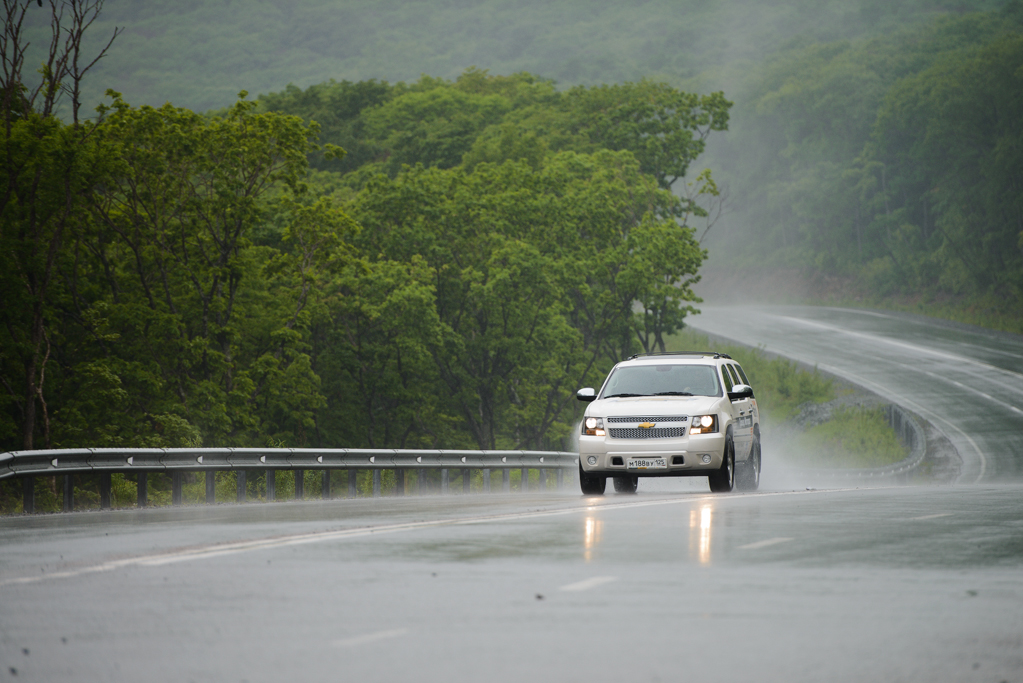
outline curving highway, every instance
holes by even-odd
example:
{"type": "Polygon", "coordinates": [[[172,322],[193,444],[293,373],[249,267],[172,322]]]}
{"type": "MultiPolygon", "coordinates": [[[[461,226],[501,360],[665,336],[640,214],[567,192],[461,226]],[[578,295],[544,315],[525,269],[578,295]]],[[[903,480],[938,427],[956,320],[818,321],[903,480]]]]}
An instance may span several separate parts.
{"type": "Polygon", "coordinates": [[[925,418],[954,444],[962,460],[958,483],[1009,481],[1023,479],[1023,336],[988,331],[970,326],[957,326],[918,317],[859,310],[819,307],[738,307],[704,306],[689,324],[695,329],[812,365],[867,388],[925,418]]]}
{"type": "Polygon", "coordinates": [[[1010,338],[883,316],[826,309],[742,310],[707,307],[693,327],[785,353],[865,385],[935,422],[958,447],[964,460],[959,485],[809,490],[776,479],[757,494],[710,495],[702,481],[642,481],[639,494],[583,498],[576,491],[291,502],[25,516],[0,519],[0,681],[524,681],[961,681],[1023,683],[1023,485],[1018,481],[1020,345],[1010,338]]]}

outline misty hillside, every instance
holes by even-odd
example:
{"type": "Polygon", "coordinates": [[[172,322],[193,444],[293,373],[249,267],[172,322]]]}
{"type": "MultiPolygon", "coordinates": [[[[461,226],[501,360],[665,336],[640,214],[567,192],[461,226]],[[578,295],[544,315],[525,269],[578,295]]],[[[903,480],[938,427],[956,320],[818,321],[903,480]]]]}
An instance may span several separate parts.
{"type": "MultiPolygon", "coordinates": [[[[306,86],[328,80],[416,80],[422,73],[451,79],[472,65],[505,75],[522,70],[557,81],[560,85],[609,83],[653,77],[676,84],[704,73],[703,91],[729,89],[719,71],[723,66],[759,60],[793,40],[831,41],[887,32],[949,13],[990,9],[1003,4],[997,0],[911,0],[894,4],[880,0],[685,0],[626,3],[603,0],[484,0],[477,2],[451,0],[239,0],[155,2],[151,0],[109,0],[88,37],[96,44],[107,39],[116,26],[125,29],[90,80],[87,101],[97,101],[108,87],[120,91],[129,103],[158,105],[166,102],[200,111],[229,105],[241,89],[253,94],[280,90],[289,83],[306,86]]],[[[46,16],[36,14],[38,37],[44,38],[46,16]]]]}

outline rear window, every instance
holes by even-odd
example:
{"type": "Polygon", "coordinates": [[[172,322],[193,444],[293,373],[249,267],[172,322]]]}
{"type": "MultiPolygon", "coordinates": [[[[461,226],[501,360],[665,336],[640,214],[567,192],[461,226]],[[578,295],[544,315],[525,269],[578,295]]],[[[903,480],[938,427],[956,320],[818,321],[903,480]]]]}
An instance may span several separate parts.
{"type": "Polygon", "coordinates": [[[609,377],[599,398],[608,398],[616,396],[688,395],[701,396],[720,396],[721,392],[714,366],[706,365],[645,365],[621,367],[615,369],[609,377]]]}

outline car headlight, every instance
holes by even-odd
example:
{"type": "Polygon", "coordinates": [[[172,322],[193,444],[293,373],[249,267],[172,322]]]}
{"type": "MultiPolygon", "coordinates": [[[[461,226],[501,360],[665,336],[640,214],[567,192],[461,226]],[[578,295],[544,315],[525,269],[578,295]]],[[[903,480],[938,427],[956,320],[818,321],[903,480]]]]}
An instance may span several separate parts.
{"type": "Polygon", "coordinates": [[[700,416],[693,416],[690,431],[691,435],[714,433],[718,433],[718,422],[715,415],[704,415],[700,416]]]}
{"type": "Polygon", "coordinates": [[[603,418],[588,417],[583,420],[582,431],[582,435],[602,436],[606,435],[603,418]]]}

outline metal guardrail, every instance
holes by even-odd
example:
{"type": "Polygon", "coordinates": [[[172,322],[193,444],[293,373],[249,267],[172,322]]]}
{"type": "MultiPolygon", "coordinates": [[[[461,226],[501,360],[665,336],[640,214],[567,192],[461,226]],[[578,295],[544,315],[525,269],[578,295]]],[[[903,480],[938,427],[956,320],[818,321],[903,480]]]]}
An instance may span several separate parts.
{"type": "Polygon", "coordinates": [[[812,479],[828,480],[863,479],[883,480],[907,474],[921,465],[926,455],[926,439],[924,431],[917,418],[897,405],[889,405],[883,407],[888,421],[902,443],[910,449],[908,456],[902,460],[887,466],[875,468],[841,469],[798,469],[799,475],[812,479]]]}
{"type": "MultiPolygon", "coordinates": [[[[0,480],[14,477],[23,479],[24,511],[34,512],[34,478],[40,476],[64,476],[64,511],[73,510],[73,475],[100,473],[100,508],[110,507],[111,473],[137,474],[138,505],[143,508],[148,502],[146,474],[151,473],[170,473],[172,477],[172,503],[181,504],[183,473],[206,472],[206,503],[215,503],[215,471],[234,471],[238,473],[238,501],[245,501],[247,471],[267,471],[267,500],[275,500],[275,471],[323,470],[322,494],[325,499],[330,497],[330,472],[335,470],[351,472],[372,471],[374,496],[380,495],[382,470],[395,470],[396,495],[404,495],[404,474],[409,470],[441,470],[441,491],[447,492],[448,470],[462,470],[463,491],[469,489],[469,470],[483,470],[483,491],[490,491],[490,470],[503,471],[503,490],[510,490],[510,470],[521,469],[525,481],[531,468],[539,470],[541,486],[546,486],[546,472],[554,469],[558,487],[562,487],[564,470],[575,470],[578,465],[578,454],[555,451],[493,450],[340,449],[255,448],[210,448],[126,449],[98,448],[19,451],[0,454],[0,480]]],[[[295,497],[304,495],[303,477],[296,476],[295,497]]],[[[349,496],[355,496],[355,477],[348,476],[349,496]]]]}

